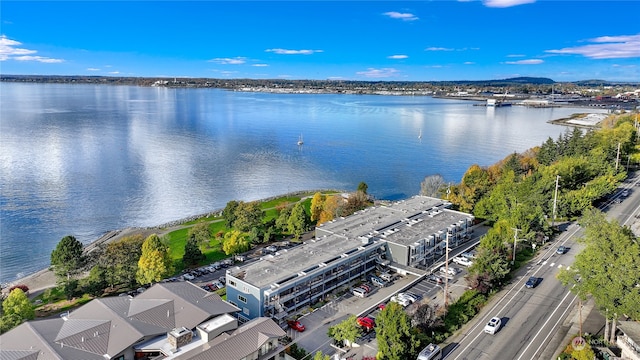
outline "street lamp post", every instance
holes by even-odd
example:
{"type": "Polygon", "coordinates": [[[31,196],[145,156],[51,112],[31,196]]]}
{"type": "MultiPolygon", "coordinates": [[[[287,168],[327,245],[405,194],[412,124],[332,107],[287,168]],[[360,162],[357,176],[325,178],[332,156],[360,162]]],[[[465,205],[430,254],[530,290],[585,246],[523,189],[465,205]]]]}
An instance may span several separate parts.
{"type": "Polygon", "coordinates": [[[447,230],[446,236],[446,240],[445,259],[445,277],[444,298],[444,302],[445,310],[448,306],[448,274],[449,276],[448,269],[448,264],[449,244],[449,233],[447,230]]]}

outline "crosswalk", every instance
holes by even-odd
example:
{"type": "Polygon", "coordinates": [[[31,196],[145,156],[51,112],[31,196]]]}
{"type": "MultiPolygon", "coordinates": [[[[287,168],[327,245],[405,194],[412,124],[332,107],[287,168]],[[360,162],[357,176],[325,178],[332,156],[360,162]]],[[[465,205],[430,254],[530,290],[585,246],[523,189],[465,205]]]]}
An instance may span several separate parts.
{"type": "MultiPolygon", "coordinates": [[[[555,265],[557,264],[554,262],[552,262],[548,265],[551,267],[558,267],[556,268],[561,269],[566,265],[560,264],[555,265]]],[[[546,261],[544,261],[540,264],[545,265],[547,265],[548,262],[546,261]]],[[[570,266],[566,266],[566,269],[569,270],[570,268],[570,266]]]]}

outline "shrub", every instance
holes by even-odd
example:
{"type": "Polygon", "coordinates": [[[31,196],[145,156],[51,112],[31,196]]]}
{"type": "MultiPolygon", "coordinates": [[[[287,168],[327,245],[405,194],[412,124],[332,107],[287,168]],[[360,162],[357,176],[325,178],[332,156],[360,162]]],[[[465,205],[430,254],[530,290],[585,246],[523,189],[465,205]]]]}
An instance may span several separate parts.
{"type": "Polygon", "coordinates": [[[22,290],[25,294],[28,294],[29,289],[27,285],[23,284],[20,284],[13,286],[9,288],[9,293],[15,289],[18,288],[22,290]]]}

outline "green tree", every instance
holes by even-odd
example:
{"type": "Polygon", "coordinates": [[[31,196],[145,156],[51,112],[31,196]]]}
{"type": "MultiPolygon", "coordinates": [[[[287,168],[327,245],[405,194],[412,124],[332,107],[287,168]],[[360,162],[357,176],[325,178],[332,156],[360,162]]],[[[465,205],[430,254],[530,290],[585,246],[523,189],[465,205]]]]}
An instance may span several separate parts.
{"type": "Polygon", "coordinates": [[[328,355],[324,355],[321,351],[317,351],[314,356],[313,359],[314,360],[331,360],[331,357],[328,355]]]}
{"type": "Polygon", "coordinates": [[[0,334],[2,334],[21,324],[23,320],[19,315],[15,314],[5,314],[0,317],[0,334]]]}
{"type": "Polygon", "coordinates": [[[225,220],[225,224],[227,228],[232,228],[235,221],[237,216],[236,214],[236,210],[239,205],[239,201],[233,200],[228,202],[222,212],[222,216],[225,220]]]}
{"type": "Polygon", "coordinates": [[[223,242],[223,251],[228,255],[236,254],[241,253],[246,251],[250,249],[250,244],[245,233],[243,233],[237,230],[233,230],[225,234],[223,242]]]}
{"type": "Polygon", "coordinates": [[[288,226],[289,218],[290,218],[293,207],[294,206],[286,206],[280,210],[278,217],[276,220],[275,224],[276,228],[277,228],[284,232],[288,231],[288,226]]]}
{"type": "Polygon", "coordinates": [[[82,280],[82,286],[83,292],[96,296],[101,296],[104,292],[104,290],[108,287],[107,276],[107,272],[105,268],[99,265],[94,265],[91,269],[88,276],[82,280]]]}
{"type": "Polygon", "coordinates": [[[615,342],[616,319],[623,314],[635,320],[640,320],[640,288],[638,288],[638,269],[640,269],[640,245],[637,239],[630,229],[621,226],[614,220],[608,221],[603,213],[596,209],[589,209],[580,220],[584,228],[584,237],[578,240],[585,244],[585,249],[576,255],[574,262],[570,268],[561,269],[558,275],[559,280],[583,301],[589,296],[593,298],[596,305],[605,317],[605,340],[608,336],[609,322],[612,321],[609,341],[615,342]]]}
{"type": "Polygon", "coordinates": [[[195,265],[207,258],[200,249],[199,245],[200,241],[197,238],[197,234],[191,234],[188,238],[185,247],[185,252],[183,256],[183,263],[187,266],[195,265]]]}
{"type": "Polygon", "coordinates": [[[208,223],[204,222],[199,222],[190,228],[188,233],[187,238],[194,237],[197,244],[202,251],[208,248],[211,240],[212,236],[211,230],[208,223]]]}
{"type": "Polygon", "coordinates": [[[233,223],[233,227],[243,232],[248,232],[254,227],[261,227],[264,214],[263,210],[261,208],[260,203],[256,201],[247,203],[241,202],[239,204],[235,211],[236,220],[233,223]]]}
{"type": "Polygon", "coordinates": [[[311,200],[310,210],[311,214],[310,219],[311,217],[311,221],[313,221],[317,222],[320,218],[321,213],[323,209],[324,200],[324,196],[319,192],[316,192],[313,196],[311,200]]]}
{"type": "Polygon", "coordinates": [[[289,232],[292,233],[295,239],[298,239],[306,230],[310,221],[305,209],[303,203],[299,202],[294,205],[294,206],[287,222],[289,232]]]}
{"type": "Polygon", "coordinates": [[[174,272],[173,262],[168,244],[156,234],[153,234],[147,237],[142,245],[142,250],[140,258],[138,262],[138,267],[136,277],[137,281],[141,284],[147,284],[159,281],[174,272]]]}
{"type": "Polygon", "coordinates": [[[352,315],[343,321],[331,327],[329,327],[327,335],[331,338],[334,339],[337,344],[354,343],[357,338],[361,335],[361,330],[357,323],[357,317],[354,315],[352,315]]]}
{"type": "Polygon", "coordinates": [[[368,186],[365,182],[360,182],[357,188],[357,191],[361,192],[365,194],[367,194],[368,186]]]}
{"type": "Polygon", "coordinates": [[[73,236],[65,236],[57,245],[55,249],[52,252],[50,261],[56,276],[60,279],[64,279],[69,280],[74,275],[78,274],[83,268],[85,261],[83,245],[73,236]]]}
{"type": "Polygon", "coordinates": [[[106,273],[106,281],[111,287],[122,286],[129,288],[133,287],[136,283],[136,276],[138,267],[138,263],[142,253],[142,245],[145,240],[142,235],[127,236],[119,240],[108,243],[98,259],[98,264],[104,268],[106,273]]]}
{"type": "Polygon", "coordinates": [[[286,350],[286,351],[289,355],[295,359],[300,360],[306,358],[308,354],[306,350],[300,347],[295,343],[292,343],[286,350]]]}
{"type": "Polygon", "coordinates": [[[378,345],[378,360],[398,360],[415,359],[420,351],[420,341],[411,326],[411,320],[401,306],[395,302],[391,302],[380,313],[376,320],[376,338],[378,345]]]}
{"type": "Polygon", "coordinates": [[[35,312],[33,307],[30,301],[25,293],[21,289],[17,288],[10,292],[6,299],[2,303],[3,315],[10,315],[14,314],[20,317],[21,320],[32,320],[35,316],[35,312]]]}

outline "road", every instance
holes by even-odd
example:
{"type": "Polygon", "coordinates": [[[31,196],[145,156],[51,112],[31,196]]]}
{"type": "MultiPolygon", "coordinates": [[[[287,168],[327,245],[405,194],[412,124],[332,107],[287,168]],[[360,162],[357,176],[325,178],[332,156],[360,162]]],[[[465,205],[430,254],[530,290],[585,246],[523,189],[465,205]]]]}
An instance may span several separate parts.
{"type": "MultiPolygon", "coordinates": [[[[569,224],[563,233],[552,243],[547,245],[529,265],[520,270],[512,282],[495,298],[488,305],[478,316],[465,326],[464,331],[451,339],[452,343],[445,349],[446,359],[460,360],[499,359],[549,359],[547,348],[569,314],[574,309],[578,299],[557,280],[556,276],[560,269],[571,266],[575,257],[582,249],[582,244],[576,243],[576,239],[582,235],[582,230],[577,224],[569,224]],[[494,336],[483,332],[484,325],[494,316],[502,318],[502,327],[494,336]],[[530,290],[523,285],[530,276],[542,278],[541,284],[530,290]],[[568,247],[568,252],[562,255],[556,253],[556,248],[561,245],[568,247]]],[[[602,209],[610,219],[617,219],[622,225],[630,225],[638,214],[640,201],[640,191],[634,191],[638,178],[632,178],[623,183],[623,188],[629,189],[629,197],[622,199],[620,190],[602,209]]]]}

